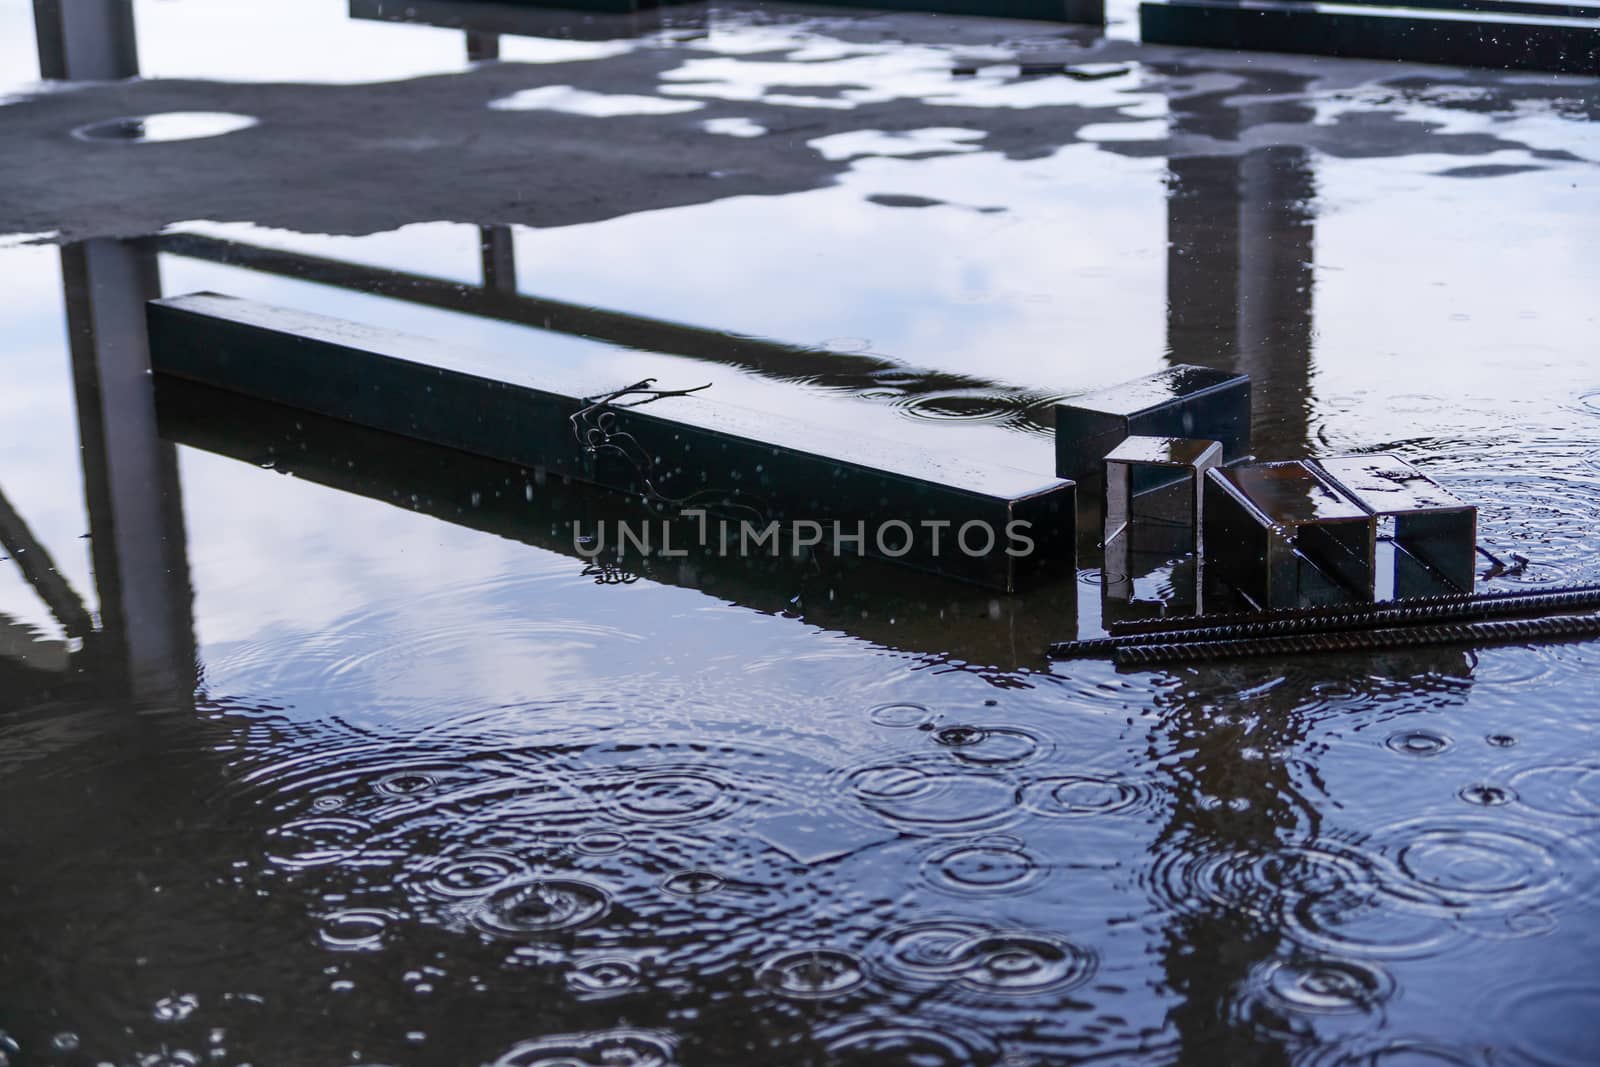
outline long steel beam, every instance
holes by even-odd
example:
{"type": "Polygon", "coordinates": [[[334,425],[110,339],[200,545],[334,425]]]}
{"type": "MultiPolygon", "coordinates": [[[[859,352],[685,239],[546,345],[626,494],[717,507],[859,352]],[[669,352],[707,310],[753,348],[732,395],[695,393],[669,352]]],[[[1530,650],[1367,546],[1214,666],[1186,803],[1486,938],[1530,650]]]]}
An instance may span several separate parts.
{"type": "Polygon", "coordinates": [[[1312,54],[1492,68],[1590,74],[1600,69],[1600,17],[1528,14],[1520,11],[1489,12],[1350,3],[1310,3],[1297,0],[1145,0],[1140,6],[1141,37],[1144,43],[1312,54]]]}
{"type": "Polygon", "coordinates": [[[809,539],[809,523],[824,524],[823,541],[864,528],[864,540],[849,549],[1009,592],[1075,563],[1075,483],[859,435],[844,436],[816,426],[722,402],[693,381],[634,383],[585,379],[548,368],[524,368],[436,341],[213,294],[193,294],[150,303],[148,314],[152,367],[162,373],[652,499],[679,510],[703,509],[764,531],[773,525],[809,539]]]}

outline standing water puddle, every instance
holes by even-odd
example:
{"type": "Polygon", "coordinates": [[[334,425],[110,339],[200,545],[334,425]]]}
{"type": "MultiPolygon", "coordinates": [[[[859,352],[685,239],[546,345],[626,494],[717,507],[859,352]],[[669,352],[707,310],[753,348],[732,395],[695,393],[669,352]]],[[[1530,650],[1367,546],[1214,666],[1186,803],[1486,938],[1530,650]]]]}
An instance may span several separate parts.
{"type": "Polygon", "coordinates": [[[216,112],[176,112],[120,118],[73,128],[72,135],[80,140],[128,143],[147,143],[192,140],[216,137],[246,129],[257,124],[259,120],[249,116],[216,112]]]}
{"type": "MultiPolygon", "coordinates": [[[[688,387],[824,428],[1048,469],[1052,400],[1182,362],[1250,372],[1263,456],[1394,450],[1482,509],[1480,540],[1531,562],[1487,589],[1596,580],[1600,373],[1594,313],[1594,82],[1144,51],[1038,23],[980,32],[963,20],[739,15],[561,39],[502,34],[502,64],[469,62],[456,10],[437,26],[347,18],[343,4],[293,4],[319,31],[272,79],[274,19],[184,1],[139,5],[154,75],[218,75],[259,84],[85,86],[0,107],[0,136],[88,159],[64,128],[146,142],[127,167],[249,125],[259,161],[322,129],[330,138],[296,165],[394,177],[316,223],[331,171],[254,200],[265,175],[127,201],[149,239],[56,246],[0,237],[0,491],[93,617],[87,636],[0,560],[0,1063],[496,1064],[511,1067],[736,1064],[1588,1063],[1600,1042],[1600,765],[1595,647],[1440,649],[1131,672],[1091,660],[1046,667],[1042,647],[1172,598],[1178,570],[1133,575],[1134,602],[1101,601],[1098,553],[1086,551],[1078,581],[1018,598],[811,566],[755,571],[655,559],[633,571],[585,565],[564,524],[612,503],[546,476],[216,397],[163,392],[152,464],[127,498],[125,455],[98,447],[88,355],[135,340],[142,297],[209,289],[454,341],[532,379],[545,364],[688,387]],[[1036,56],[1127,71],[1097,81],[1003,73],[1036,56]],[[574,171],[545,186],[537,159],[499,150],[567,152],[574,171]],[[394,46],[342,66],[334,52],[358,40],[394,46]],[[449,196],[429,197],[432,155],[448,160],[449,196]],[[184,52],[171,29],[186,26],[211,46],[184,52]]],[[[78,194],[82,217],[18,221],[17,234],[89,234],[114,197],[78,194]]]]}

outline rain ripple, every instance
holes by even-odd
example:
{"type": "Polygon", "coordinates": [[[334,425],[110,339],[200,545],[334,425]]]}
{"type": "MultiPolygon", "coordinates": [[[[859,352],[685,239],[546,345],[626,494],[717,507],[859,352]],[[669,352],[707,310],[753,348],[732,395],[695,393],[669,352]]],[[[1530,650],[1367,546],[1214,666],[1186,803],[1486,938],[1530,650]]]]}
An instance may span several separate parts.
{"type": "Polygon", "coordinates": [[[1374,882],[1370,859],[1355,849],[1332,841],[1288,846],[1257,852],[1238,850],[1192,851],[1183,847],[1166,847],[1156,856],[1147,876],[1150,892],[1162,910],[1202,913],[1217,909],[1279,910],[1292,907],[1299,900],[1371,886],[1374,882]]]}
{"type": "Polygon", "coordinates": [[[874,706],[868,710],[868,718],[875,724],[883,727],[897,729],[920,728],[930,725],[937,717],[927,706],[914,703],[891,703],[874,706]]]}
{"type": "Polygon", "coordinates": [[[587,882],[574,879],[539,879],[509,885],[488,896],[473,909],[474,922],[487,932],[508,935],[537,935],[573,929],[593,923],[605,917],[611,906],[610,896],[602,889],[587,882]]]}
{"type": "Polygon", "coordinates": [[[630,960],[618,957],[599,957],[578,962],[566,975],[566,986],[576,995],[587,998],[599,998],[619,995],[633,990],[641,984],[642,978],[639,967],[630,960]]]}
{"type": "Polygon", "coordinates": [[[929,834],[959,834],[981,829],[993,829],[1015,820],[1019,813],[1014,801],[1015,786],[998,776],[953,770],[945,761],[931,762],[925,759],[911,758],[868,763],[842,773],[842,790],[870,812],[902,832],[929,834]]]}
{"type": "Polygon", "coordinates": [[[1505,1003],[1490,1006],[1496,1016],[1502,1018],[1517,1050],[1533,1062],[1551,1067],[1592,1067],[1600,1042],[1600,985],[1587,981],[1542,982],[1519,990],[1505,1003]]]}
{"type": "Polygon", "coordinates": [[[1582,818],[1600,818],[1600,762],[1557,764],[1528,768],[1514,774],[1510,779],[1510,785],[1523,805],[1545,814],[1582,818]]]}
{"type": "Polygon", "coordinates": [[[996,837],[937,848],[922,863],[922,877],[936,889],[959,895],[983,896],[1022,893],[1037,884],[1045,872],[1044,864],[1026,850],[1021,841],[1007,837],[996,837]]]}
{"type": "Polygon", "coordinates": [[[1149,807],[1156,796],[1148,784],[1082,774],[1048,778],[1030,783],[1018,792],[1018,802],[1031,812],[1050,817],[1068,816],[1079,817],[1115,814],[1149,807]]]}
{"type": "Polygon", "coordinates": [[[350,909],[332,914],[323,921],[319,931],[319,940],[324,947],[337,951],[372,951],[381,948],[392,925],[399,918],[394,912],[378,909],[350,909]]]}
{"type": "Polygon", "coordinates": [[[703,870],[687,870],[672,874],[662,882],[662,888],[671,893],[682,896],[702,896],[717,892],[726,886],[726,879],[714,872],[703,870]]]}
{"type": "Polygon", "coordinates": [[[685,768],[659,771],[639,776],[608,792],[606,796],[608,805],[613,812],[627,819],[660,824],[696,823],[722,817],[730,812],[740,801],[734,787],[719,777],[701,770],[685,768]]]}
{"type": "Polygon", "coordinates": [[[620,1029],[610,1031],[545,1037],[520,1043],[492,1062],[491,1067],[670,1067],[677,1062],[674,1044],[668,1035],[642,1030],[620,1029]]]}
{"type": "Polygon", "coordinates": [[[988,1036],[947,1027],[936,1028],[917,1024],[895,1025],[858,1022],[820,1033],[827,1063],[836,1067],[889,1067],[894,1064],[915,1067],[985,1067],[1001,1062],[1001,1051],[988,1036]]]}
{"type": "Polygon", "coordinates": [[[1450,748],[1452,743],[1449,738],[1431,731],[1420,729],[1412,729],[1397,732],[1389,736],[1384,743],[1390,750],[1406,755],[1422,757],[1429,757],[1438,755],[1450,748]]]}
{"type": "Polygon", "coordinates": [[[272,863],[289,868],[306,868],[332,865],[351,859],[359,853],[372,831],[371,825],[359,819],[335,817],[313,817],[289,821],[270,833],[272,840],[268,846],[267,857],[272,863]]]}
{"type": "Polygon", "coordinates": [[[1029,931],[994,930],[961,920],[933,920],[890,931],[878,944],[877,960],[887,977],[918,987],[953,985],[971,992],[993,995],[1029,995],[1062,991],[1080,986],[1094,974],[1097,962],[1093,952],[1056,935],[1029,931]]]}
{"type": "Polygon", "coordinates": [[[1037,733],[1025,728],[1014,726],[990,726],[952,725],[934,731],[932,736],[936,744],[948,750],[950,756],[961,762],[982,767],[1012,767],[1027,764],[1048,755],[1049,746],[1037,733]]]}
{"type": "Polygon", "coordinates": [[[1389,975],[1374,965],[1346,959],[1319,958],[1281,962],[1272,965],[1259,980],[1259,993],[1271,999],[1276,1004],[1293,1011],[1308,1014],[1342,1014],[1370,1012],[1392,995],[1395,986],[1389,975]]]}
{"type": "Polygon", "coordinates": [[[509,852],[481,850],[467,852],[426,862],[415,872],[414,879],[426,893],[446,899],[471,897],[492,892],[508,883],[529,873],[523,861],[509,852]]]}
{"type": "Polygon", "coordinates": [[[1478,816],[1449,820],[1417,819],[1395,824],[1374,835],[1374,845],[1385,859],[1381,880],[1385,892],[1414,904],[1446,910],[1525,908],[1552,900],[1570,900],[1588,886],[1578,885],[1578,879],[1592,880],[1597,863],[1583,839],[1478,816]]]}
{"type": "Polygon", "coordinates": [[[798,999],[824,999],[842,996],[860,987],[866,980],[865,970],[861,961],[851,954],[834,949],[812,948],[785,952],[766,961],[757,971],[756,980],[764,987],[782,996],[798,999]]]}

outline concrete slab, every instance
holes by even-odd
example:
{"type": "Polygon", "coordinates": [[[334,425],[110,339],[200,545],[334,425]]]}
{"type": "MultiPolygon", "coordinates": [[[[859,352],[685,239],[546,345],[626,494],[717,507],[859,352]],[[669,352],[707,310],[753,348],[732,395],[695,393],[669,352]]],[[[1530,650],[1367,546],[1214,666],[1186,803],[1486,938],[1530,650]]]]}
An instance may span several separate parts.
{"type": "MultiPolygon", "coordinates": [[[[1307,105],[1330,94],[1441,75],[1437,68],[1285,57],[1240,57],[1100,38],[1054,23],[904,14],[873,14],[771,4],[754,11],[719,7],[699,40],[647,36],[620,40],[599,59],[566,59],[552,46],[560,27],[529,39],[542,61],[479,64],[430,77],[368,84],[297,84],[151,78],[33,94],[1,106],[0,233],[57,233],[63,238],[145,235],[189,219],[242,220],[309,233],[371,234],[425,219],[553,227],[741,196],[773,196],[829,186],[854,167],[850,158],[829,158],[812,144],[842,133],[958,128],[982,132],[982,150],[1035,160],[1080,143],[1125,158],[1237,157],[1268,143],[1358,158],[1409,154],[1425,138],[1430,154],[1475,157],[1503,151],[1559,152],[1500,133],[1492,124],[1451,130],[1391,108],[1360,109],[1360,121],[1310,122],[1307,105]],[[259,125],[220,138],[142,145],[75,143],[65,131],[112,118],[184,111],[226,112],[258,117],[259,125]],[[553,87],[612,97],[649,98],[690,107],[673,113],[599,116],[489,106],[527,90],[553,87]],[[956,78],[952,72],[975,57],[991,62],[1044,57],[1074,64],[1134,64],[1130,79],[1057,86],[1070,79],[956,78]],[[1249,135],[1225,128],[1235,100],[1269,100],[1282,121],[1256,114],[1249,135]],[[842,57],[829,63],[793,61],[814,38],[829,41],[842,57]],[[766,135],[746,138],[712,133],[715,120],[748,122],[766,135]],[[1149,115],[1166,113],[1175,121],[1150,128],[1149,115]],[[370,195],[379,174],[386,195],[370,195]]],[[[1555,103],[1600,114],[1600,96],[1579,82],[1528,83],[1454,72],[1445,77],[1481,97],[1461,114],[1555,103]]],[[[359,83],[370,63],[352,52],[328,78],[359,83]]],[[[194,69],[237,68],[223,51],[194,69]]],[[[699,19],[703,8],[671,8],[672,18],[699,19]]],[[[254,49],[294,47],[292,33],[254,49]]],[[[372,31],[404,31],[407,27],[370,23],[372,31]]]]}

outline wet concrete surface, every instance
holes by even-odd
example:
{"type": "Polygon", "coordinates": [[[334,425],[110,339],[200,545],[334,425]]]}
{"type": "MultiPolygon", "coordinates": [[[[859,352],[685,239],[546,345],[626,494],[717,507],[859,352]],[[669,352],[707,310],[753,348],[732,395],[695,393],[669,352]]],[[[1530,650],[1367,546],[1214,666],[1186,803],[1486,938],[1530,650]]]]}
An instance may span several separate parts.
{"type": "MultiPolygon", "coordinates": [[[[1588,1064],[1597,1041],[1600,845],[1593,644],[1328,656],[1148,670],[1042,660],[1045,643],[1185,606],[1182,563],[1106,576],[1090,543],[1075,580],[1016,599],[810,562],[587,565],[559,535],[566,518],[625,515],[633,502],[285,411],[169,391],[137,411],[141,300],[207,289],[444,339],[534,374],[543,365],[694,387],[841,433],[1050,466],[1050,401],[1188,362],[1252,375],[1255,450],[1267,458],[1393,451],[1480,509],[1480,542],[1517,568],[1483,573],[1482,589],[1543,588],[1599,580],[1600,360],[1597,80],[1138,47],[1118,9],[1108,38],[1056,25],[737,8],[646,40],[501,39],[502,63],[470,67],[460,31],[346,20],[342,5],[295,0],[279,12],[171,0],[137,4],[147,81],[34,92],[21,75],[0,86],[0,420],[0,490],[94,618],[87,640],[10,560],[0,561],[0,1057],[23,1063],[687,1064],[1588,1064]],[[260,125],[200,140],[94,145],[72,128],[174,110],[257,115],[260,125]],[[1017,57],[1128,67],[1105,80],[1015,76],[1017,57]]],[[[26,9],[0,2],[0,56],[11,56],[26,9]]]]}
{"type": "Polygon", "coordinates": [[[1039,158],[1085,140],[1108,152],[1177,159],[1237,155],[1272,147],[1305,149],[1349,159],[1431,153],[1469,158],[1514,153],[1528,165],[1596,160],[1593,149],[1527,143],[1506,126],[1529,108],[1593,119],[1597,108],[1594,79],[1476,73],[1391,64],[1215,54],[1091,39],[1085,31],[1033,23],[904,16],[821,16],[797,24],[732,10],[704,36],[658,34],[619,54],[573,62],[501,63],[429,78],[361,85],[232,84],[165,79],[92,86],[13,101],[0,115],[0,129],[12,148],[0,162],[0,232],[58,232],[65,239],[143,234],[186,219],[251,222],[306,232],[364,235],[426,220],[558,226],[745,195],[779,195],[831,185],[848,167],[847,158],[814,147],[830,138],[871,129],[891,139],[935,127],[960,130],[971,145],[891,146],[886,154],[924,158],[977,148],[1019,160],[1039,158]],[[62,132],[112,117],[183,111],[235,112],[260,117],[261,125],[223,140],[173,143],[132,153],[73,143],[62,132]],[[955,77],[951,69],[974,58],[985,67],[1041,53],[1075,64],[1129,64],[1128,76],[1085,85],[1067,79],[955,77]],[[561,110],[536,94],[560,86],[579,102],[625,98],[604,117],[561,110]],[[736,120],[762,127],[760,137],[726,136],[706,128],[736,120]],[[381,174],[386,195],[371,195],[381,174]]]}

